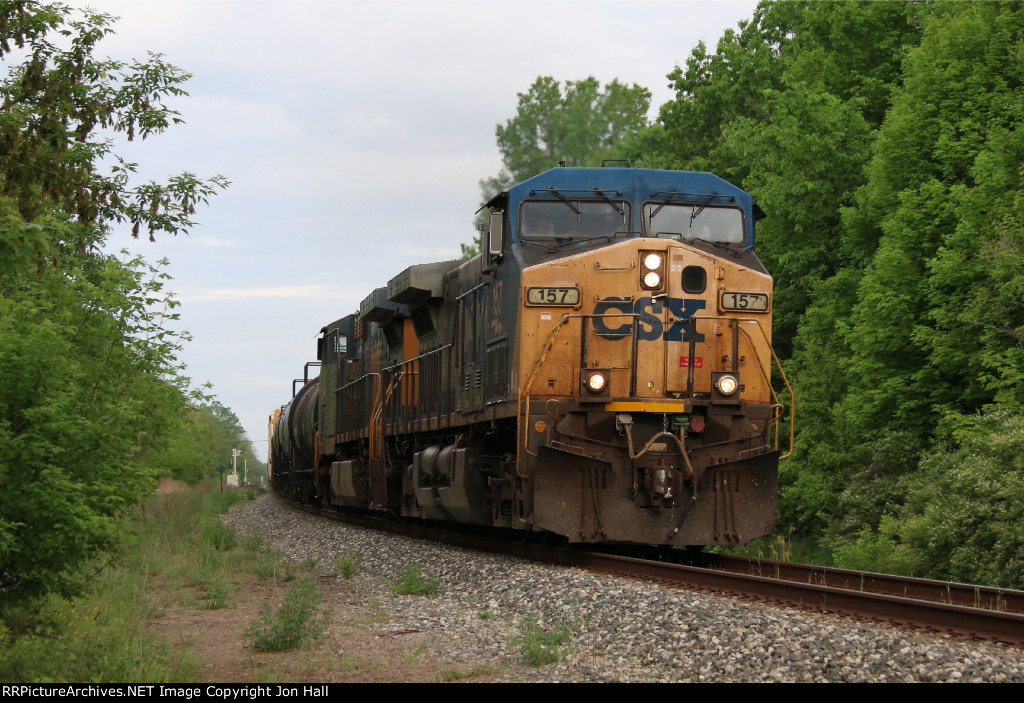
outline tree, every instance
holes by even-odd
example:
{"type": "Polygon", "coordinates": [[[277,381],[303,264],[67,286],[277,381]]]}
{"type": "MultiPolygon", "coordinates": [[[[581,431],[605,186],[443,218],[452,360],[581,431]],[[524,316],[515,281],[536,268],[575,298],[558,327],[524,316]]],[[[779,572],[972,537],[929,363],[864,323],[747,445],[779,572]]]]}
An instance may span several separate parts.
{"type": "Polygon", "coordinates": [[[216,468],[220,466],[229,467],[232,462],[232,449],[242,449],[242,454],[238,459],[239,472],[244,464],[250,468],[250,476],[256,474],[261,463],[257,460],[250,443],[236,415],[215,399],[211,399],[206,403],[192,403],[187,413],[181,416],[179,424],[163,446],[155,447],[142,458],[143,466],[151,466],[157,476],[168,476],[178,480],[194,483],[216,476],[216,468]]]}
{"type": "Polygon", "coordinates": [[[152,311],[146,302],[159,292],[164,274],[137,259],[125,263],[111,257],[68,256],[41,277],[5,278],[0,295],[0,605],[50,590],[65,593],[75,589],[80,569],[100,551],[117,545],[119,517],[151,487],[152,475],[138,466],[139,450],[157,442],[175,425],[182,403],[183,380],[175,357],[179,341],[163,330],[163,313],[152,311]]]}
{"type": "MultiPolygon", "coordinates": [[[[503,166],[498,175],[479,181],[483,203],[513,184],[556,166],[563,160],[567,166],[598,166],[603,159],[622,157],[614,152],[622,139],[646,126],[651,94],[649,90],[637,84],[627,85],[614,80],[602,87],[595,77],[562,83],[549,76],[539,76],[526,93],[518,93],[517,113],[504,124],[496,127],[497,144],[502,155],[503,166]]],[[[464,245],[463,254],[471,253],[473,249],[464,245]]]]}
{"type": "MultiPolygon", "coordinates": [[[[803,408],[802,450],[781,501],[842,539],[871,542],[865,527],[888,539],[881,524],[910,500],[922,514],[936,516],[942,509],[923,506],[938,494],[923,489],[939,446],[965,460],[970,452],[957,450],[959,428],[971,423],[979,411],[1021,412],[1024,389],[1024,310],[1017,301],[1024,286],[1021,250],[1024,228],[1024,176],[1019,167],[1024,154],[1024,65],[1020,61],[1024,11],[1015,3],[937,4],[924,22],[921,42],[905,54],[899,85],[890,90],[889,107],[875,136],[864,180],[841,215],[840,242],[845,269],[815,290],[815,300],[803,317],[797,340],[797,389],[803,408]],[[827,506],[814,498],[812,487],[827,487],[833,496],[827,506]]],[[[923,567],[931,570],[935,551],[923,567]]],[[[906,523],[887,521],[889,529],[906,523]]]]}
{"type": "Polygon", "coordinates": [[[79,17],[64,5],[0,1],[0,59],[21,58],[21,63],[10,66],[6,77],[0,84],[0,196],[7,199],[25,223],[61,213],[66,226],[60,230],[51,229],[42,237],[25,233],[21,246],[35,256],[59,254],[69,249],[82,251],[104,238],[110,223],[131,222],[133,237],[145,230],[152,239],[157,231],[176,235],[191,226],[196,203],[204,203],[214,191],[228,184],[220,175],[204,181],[187,172],[173,177],[165,184],[129,184],[137,166],[115,155],[109,133],[122,134],[128,141],[153,136],[182,119],[163,103],[166,97],[186,95],[181,85],[191,76],[152,53],[147,61],[128,62],[94,58],[95,45],[112,30],[114,19],[106,14],[83,14],[79,17]],[[99,170],[104,159],[113,162],[106,175],[99,170]]]}
{"type": "Polygon", "coordinates": [[[871,141],[899,80],[901,59],[919,38],[918,15],[925,11],[910,3],[873,3],[761,2],[752,19],[725,33],[713,53],[702,43],[668,76],[677,97],[660,108],[659,131],[642,132],[641,153],[630,157],[650,166],[713,171],[751,192],[769,217],[758,225],[758,254],[776,280],[774,338],[779,355],[789,357],[802,315],[812,301],[812,290],[847,265],[848,252],[842,245],[841,209],[852,205],[853,193],[864,181],[864,167],[870,157],[871,141]]]}
{"type": "Polygon", "coordinates": [[[184,336],[166,330],[166,321],[176,318],[175,303],[162,289],[169,275],[139,258],[122,259],[98,253],[113,223],[131,223],[133,235],[183,232],[191,225],[194,206],[228,183],[221,176],[203,181],[186,172],[163,183],[131,184],[134,167],[113,153],[113,136],[148,138],[181,119],[162,100],[181,94],[188,75],[152,54],[147,61],[129,63],[94,57],[95,45],[112,29],[113,17],[77,12],[59,4],[0,2],[0,59],[14,62],[0,81],[0,606],[50,591],[69,594],[80,582],[81,571],[99,552],[117,545],[119,519],[151,485],[152,476],[137,460],[146,449],[160,444],[181,419],[189,386],[177,357],[184,336]]]}
{"type": "Polygon", "coordinates": [[[599,165],[601,158],[611,158],[616,141],[646,125],[651,94],[649,90],[636,84],[627,86],[614,79],[602,88],[594,76],[578,81],[566,81],[564,87],[552,77],[540,76],[527,92],[518,94],[517,115],[496,128],[497,143],[502,155],[504,168],[517,182],[549,168],[564,160],[567,166],[599,165]]]}

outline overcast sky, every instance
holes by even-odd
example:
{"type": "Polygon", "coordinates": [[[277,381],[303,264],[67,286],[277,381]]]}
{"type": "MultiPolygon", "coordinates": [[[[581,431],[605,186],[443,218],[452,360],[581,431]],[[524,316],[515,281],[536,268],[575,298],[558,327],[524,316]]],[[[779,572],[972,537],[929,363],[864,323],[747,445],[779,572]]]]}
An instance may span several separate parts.
{"type": "Polygon", "coordinates": [[[143,253],[150,261],[168,257],[184,325],[194,337],[183,356],[194,383],[210,382],[218,399],[237,414],[260,456],[265,458],[267,414],[290,399],[291,381],[315,355],[315,339],[321,326],[354,311],[363,297],[409,265],[458,257],[460,243],[473,239],[472,219],[480,200],[478,181],[500,170],[494,127],[514,115],[518,97],[540,74],[571,81],[587,77],[641,84],[653,92],[652,111],[672,97],[666,76],[702,40],[713,47],[724,31],[753,16],[755,0],[528,1],[466,0],[395,2],[363,0],[144,0],[118,1],[71,2],[119,16],[115,34],[99,44],[99,55],[118,59],[144,58],[149,50],[191,73],[189,97],[173,103],[186,122],[157,137],[116,150],[139,165],[142,178],[161,181],[184,170],[206,177],[222,173],[232,185],[197,212],[198,225],[188,237],[162,237],[154,244],[132,241],[128,229],[114,231],[110,246],[143,253]]]}

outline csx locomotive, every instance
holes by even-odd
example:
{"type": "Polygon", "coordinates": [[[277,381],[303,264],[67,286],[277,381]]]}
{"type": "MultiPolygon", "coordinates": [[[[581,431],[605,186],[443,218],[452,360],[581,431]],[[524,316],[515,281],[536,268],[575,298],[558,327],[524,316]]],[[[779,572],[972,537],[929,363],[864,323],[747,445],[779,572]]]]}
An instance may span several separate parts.
{"type": "Polygon", "coordinates": [[[308,502],[386,512],[399,516],[556,533],[573,542],[622,542],[677,545],[741,544],[770,532],[775,526],[779,430],[784,410],[772,388],[772,281],[754,252],[754,221],[762,214],[748,193],[711,174],[612,167],[554,168],[510,188],[487,203],[491,217],[481,233],[481,253],[473,258],[410,266],[365,298],[357,311],[323,327],[316,347],[320,374],[271,417],[271,481],[277,492],[308,502]]]}

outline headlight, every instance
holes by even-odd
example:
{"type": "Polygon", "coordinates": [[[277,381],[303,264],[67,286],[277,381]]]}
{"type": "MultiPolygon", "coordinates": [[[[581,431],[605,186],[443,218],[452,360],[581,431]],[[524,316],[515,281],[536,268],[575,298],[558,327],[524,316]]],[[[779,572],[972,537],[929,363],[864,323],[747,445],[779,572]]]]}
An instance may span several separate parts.
{"type": "Polygon", "coordinates": [[[664,274],[664,258],[662,253],[649,251],[647,252],[640,252],[640,284],[643,289],[650,290],[658,290],[663,286],[664,274]]]}
{"type": "Polygon", "coordinates": [[[588,390],[593,393],[599,393],[603,391],[607,384],[607,378],[603,372],[591,372],[585,379],[585,385],[588,390]]]}
{"type": "Polygon", "coordinates": [[[718,378],[716,382],[716,388],[719,393],[724,396],[730,396],[738,389],[738,381],[734,376],[728,375],[723,375],[718,378]]]}

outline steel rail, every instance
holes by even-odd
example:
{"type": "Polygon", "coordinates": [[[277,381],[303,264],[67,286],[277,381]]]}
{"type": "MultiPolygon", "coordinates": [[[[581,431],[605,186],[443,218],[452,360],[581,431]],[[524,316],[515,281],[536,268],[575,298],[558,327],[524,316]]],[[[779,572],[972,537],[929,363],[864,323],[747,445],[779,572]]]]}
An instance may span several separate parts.
{"type": "Polygon", "coordinates": [[[899,596],[955,605],[1024,614],[1024,591],[967,584],[810,565],[711,554],[697,553],[687,560],[688,565],[797,581],[884,595],[899,596]]]}
{"type": "Polygon", "coordinates": [[[992,640],[1024,647],[1024,592],[1018,591],[763,560],[700,554],[690,556],[699,566],[529,543],[522,534],[507,532],[508,536],[463,531],[465,526],[437,525],[424,522],[404,522],[314,508],[285,500],[288,504],[335,520],[412,537],[538,561],[579,567],[678,586],[688,586],[768,599],[826,613],[840,613],[878,619],[964,637],[992,640]],[[992,604],[995,608],[975,607],[979,604],[992,604]]]}

